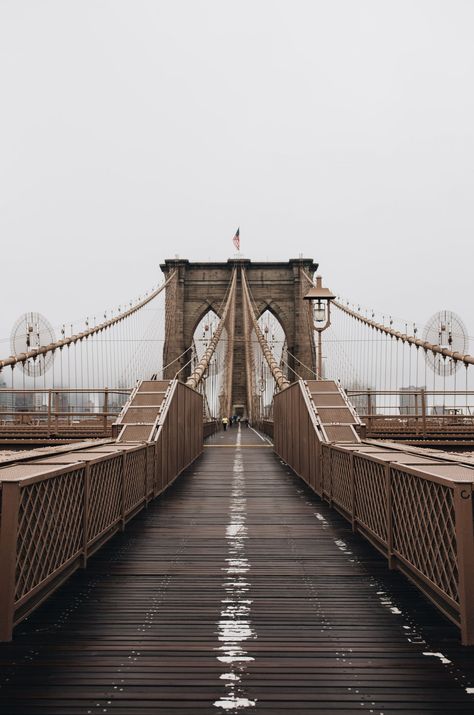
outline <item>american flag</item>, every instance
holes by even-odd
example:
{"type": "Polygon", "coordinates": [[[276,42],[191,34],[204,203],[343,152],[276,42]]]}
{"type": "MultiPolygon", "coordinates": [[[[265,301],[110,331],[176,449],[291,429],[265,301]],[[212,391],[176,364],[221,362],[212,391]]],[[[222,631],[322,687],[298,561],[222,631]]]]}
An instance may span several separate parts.
{"type": "Polygon", "coordinates": [[[233,240],[234,245],[239,252],[240,248],[240,227],[239,227],[236,232],[232,240],[233,240]]]}

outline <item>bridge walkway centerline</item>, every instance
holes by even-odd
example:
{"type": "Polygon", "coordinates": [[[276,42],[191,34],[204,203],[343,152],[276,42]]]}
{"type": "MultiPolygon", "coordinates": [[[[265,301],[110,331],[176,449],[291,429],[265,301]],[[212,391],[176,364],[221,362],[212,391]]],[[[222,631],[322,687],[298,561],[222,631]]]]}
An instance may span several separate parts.
{"type": "Polygon", "coordinates": [[[217,433],[207,441],[204,453],[163,496],[133,520],[126,532],[114,538],[90,560],[89,570],[75,574],[66,585],[17,628],[13,642],[0,645],[0,704],[7,715],[118,713],[124,715],[214,713],[223,712],[288,713],[416,713],[472,712],[474,698],[466,691],[473,673],[474,649],[460,647],[455,627],[444,621],[398,573],[388,573],[383,559],[353,533],[347,523],[311,493],[266,446],[264,438],[244,426],[217,433]]]}

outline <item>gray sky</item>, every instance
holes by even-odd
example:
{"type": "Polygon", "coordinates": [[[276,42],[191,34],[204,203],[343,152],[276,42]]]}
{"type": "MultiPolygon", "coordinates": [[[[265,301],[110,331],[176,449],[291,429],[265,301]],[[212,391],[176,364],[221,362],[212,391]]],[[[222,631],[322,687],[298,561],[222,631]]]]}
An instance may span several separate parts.
{"type": "Polygon", "coordinates": [[[25,310],[42,311],[55,325],[115,306],[157,284],[160,261],[175,254],[194,260],[224,260],[233,254],[232,235],[240,224],[243,254],[253,259],[282,260],[303,254],[319,261],[324,279],[333,290],[371,307],[423,322],[439,308],[457,310],[474,336],[474,312],[472,303],[474,144],[474,3],[469,0],[323,0],[215,0],[90,0],[0,0],[0,142],[1,338],[8,336],[13,321],[25,310]]]}

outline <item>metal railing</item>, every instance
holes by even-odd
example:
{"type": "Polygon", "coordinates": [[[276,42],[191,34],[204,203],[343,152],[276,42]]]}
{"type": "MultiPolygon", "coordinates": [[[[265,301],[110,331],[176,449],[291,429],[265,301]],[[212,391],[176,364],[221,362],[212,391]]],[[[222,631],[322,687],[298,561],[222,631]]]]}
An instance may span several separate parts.
{"type": "Polygon", "coordinates": [[[220,422],[217,420],[210,420],[203,423],[203,434],[204,440],[211,436],[220,429],[220,422]]]}
{"type": "Polygon", "coordinates": [[[73,389],[20,389],[0,388],[0,437],[31,436],[46,438],[61,436],[110,436],[112,424],[120,412],[130,393],[131,388],[73,389]]]}
{"type": "Polygon", "coordinates": [[[274,450],[281,459],[286,463],[318,493],[320,493],[320,452],[323,436],[318,424],[315,411],[302,381],[298,381],[293,383],[284,391],[275,395],[273,410],[274,421],[273,430],[274,450]]]}
{"type": "Polygon", "coordinates": [[[161,415],[155,440],[150,443],[108,444],[15,465],[0,469],[1,512],[0,519],[0,640],[11,640],[13,627],[30,613],[77,569],[86,566],[88,557],[118,531],[124,529],[127,522],[152,499],[161,493],[201,454],[203,442],[202,396],[176,380],[161,415]]]}
{"type": "Polygon", "coordinates": [[[417,389],[395,390],[391,391],[348,389],[347,394],[357,411],[361,419],[366,425],[368,435],[377,435],[381,433],[394,436],[403,435],[421,437],[463,435],[474,437],[474,391],[449,391],[429,390],[417,389]]]}
{"type": "Polygon", "coordinates": [[[318,432],[315,408],[302,381],[275,396],[274,404],[274,430],[275,452],[319,495],[351,522],[353,530],[362,533],[388,560],[389,567],[399,569],[432,601],[437,608],[460,628],[463,645],[474,645],[474,532],[473,515],[474,469],[448,458],[435,458],[420,451],[377,446],[367,443],[341,445],[325,443],[318,432]]]}
{"type": "Polygon", "coordinates": [[[352,524],[353,530],[361,532],[388,560],[390,568],[397,568],[407,575],[443,613],[460,627],[464,644],[474,644],[474,541],[472,504],[474,484],[474,471],[447,462],[436,462],[414,466],[399,464],[395,453],[392,462],[382,459],[376,454],[360,454],[347,448],[334,445],[322,445],[321,496],[340,511],[352,524]]]}

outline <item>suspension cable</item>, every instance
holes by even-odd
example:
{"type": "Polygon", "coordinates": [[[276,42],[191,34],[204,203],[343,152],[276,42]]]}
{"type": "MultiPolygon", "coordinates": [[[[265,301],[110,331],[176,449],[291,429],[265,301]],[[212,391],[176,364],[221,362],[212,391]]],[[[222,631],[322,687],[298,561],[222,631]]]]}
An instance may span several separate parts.
{"type": "Polygon", "coordinates": [[[395,330],[368,318],[336,301],[331,303],[340,310],[353,318],[375,330],[402,341],[402,342],[422,348],[427,351],[442,355],[456,361],[462,362],[466,365],[474,365],[474,356],[462,354],[417,338],[408,335],[395,330]]]}
{"type": "Polygon", "coordinates": [[[14,366],[19,363],[23,363],[32,358],[35,359],[37,356],[46,354],[78,342],[84,339],[96,335],[106,329],[123,321],[134,314],[146,305],[158,295],[170,282],[175,274],[175,270],[159,287],[148,296],[124,312],[83,332],[62,339],[46,346],[41,346],[24,353],[9,357],[0,361],[0,371],[7,366],[14,366]]]}
{"type": "Polygon", "coordinates": [[[222,315],[221,319],[209,345],[206,351],[191,375],[186,381],[186,385],[194,389],[199,385],[207,369],[218,343],[224,328],[229,311],[232,313],[232,308],[235,298],[236,276],[236,270],[234,267],[232,275],[229,293],[227,299],[222,315]]]}
{"type": "MultiPolygon", "coordinates": [[[[466,365],[474,365],[474,356],[466,354],[465,355],[441,346],[417,338],[393,329],[366,317],[360,313],[349,308],[338,301],[335,300],[331,303],[340,310],[356,320],[379,332],[408,344],[423,348],[423,349],[463,363],[466,365]]],[[[313,282],[308,274],[303,269],[303,274],[312,286],[313,282]]]]}
{"type": "Polygon", "coordinates": [[[265,358],[279,389],[282,390],[289,387],[290,383],[283,373],[275,359],[261,331],[253,309],[251,303],[251,295],[248,286],[244,269],[242,267],[241,272],[242,285],[244,300],[244,309],[250,317],[254,330],[265,358]]]}

